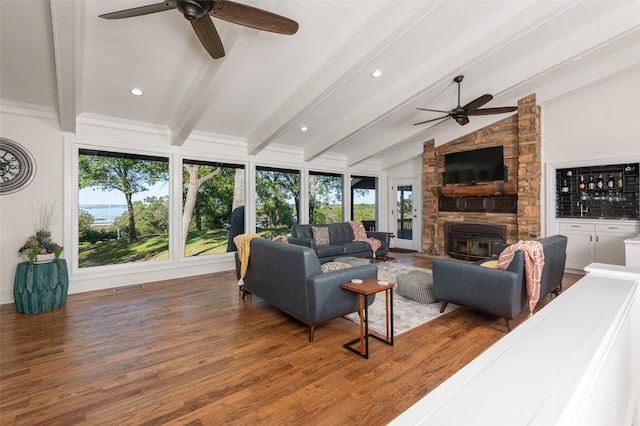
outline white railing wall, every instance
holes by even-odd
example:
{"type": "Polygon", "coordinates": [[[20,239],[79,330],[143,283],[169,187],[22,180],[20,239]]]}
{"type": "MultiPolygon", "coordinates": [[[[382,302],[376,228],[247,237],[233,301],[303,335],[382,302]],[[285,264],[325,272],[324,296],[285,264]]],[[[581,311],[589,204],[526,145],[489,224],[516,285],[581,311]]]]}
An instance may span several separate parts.
{"type": "Polygon", "coordinates": [[[393,421],[392,425],[561,425],[640,425],[639,393],[640,388],[640,269],[600,264],[592,264],[585,268],[587,275],[445,382],[435,389],[393,421]]]}

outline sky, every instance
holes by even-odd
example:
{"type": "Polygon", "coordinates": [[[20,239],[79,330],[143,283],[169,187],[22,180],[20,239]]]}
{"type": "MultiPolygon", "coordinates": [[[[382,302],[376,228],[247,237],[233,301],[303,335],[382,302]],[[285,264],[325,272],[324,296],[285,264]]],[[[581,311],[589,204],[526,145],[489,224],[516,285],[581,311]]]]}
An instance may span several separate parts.
{"type": "MultiPolygon", "coordinates": [[[[95,190],[90,187],[79,190],[79,205],[95,204],[112,205],[122,205],[126,204],[125,195],[119,191],[104,191],[97,189],[95,190]]],[[[169,185],[167,181],[157,183],[149,189],[151,190],[145,192],[134,194],[133,201],[141,201],[148,197],[154,196],[157,197],[167,196],[169,192],[169,185]]],[[[355,196],[354,203],[375,204],[375,191],[368,191],[368,194],[364,197],[357,195],[355,196]]]]}
{"type": "MultiPolygon", "coordinates": [[[[82,205],[93,204],[116,205],[122,205],[126,204],[125,195],[120,191],[105,191],[98,189],[92,189],[92,186],[79,190],[79,204],[82,205]]],[[[156,196],[157,197],[167,196],[169,193],[169,185],[167,181],[163,181],[156,184],[147,191],[135,194],[132,197],[133,201],[141,201],[148,197],[156,196]]]]}

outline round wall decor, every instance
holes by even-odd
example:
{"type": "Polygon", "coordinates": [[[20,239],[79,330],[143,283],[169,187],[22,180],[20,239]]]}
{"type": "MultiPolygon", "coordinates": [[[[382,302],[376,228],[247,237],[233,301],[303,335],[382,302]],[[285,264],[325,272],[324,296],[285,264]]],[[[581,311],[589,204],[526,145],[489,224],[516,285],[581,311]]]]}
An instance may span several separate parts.
{"type": "Polygon", "coordinates": [[[34,177],[36,172],[36,165],[35,160],[29,151],[16,142],[5,138],[0,138],[0,195],[8,194],[19,191],[30,184],[34,177]]]}

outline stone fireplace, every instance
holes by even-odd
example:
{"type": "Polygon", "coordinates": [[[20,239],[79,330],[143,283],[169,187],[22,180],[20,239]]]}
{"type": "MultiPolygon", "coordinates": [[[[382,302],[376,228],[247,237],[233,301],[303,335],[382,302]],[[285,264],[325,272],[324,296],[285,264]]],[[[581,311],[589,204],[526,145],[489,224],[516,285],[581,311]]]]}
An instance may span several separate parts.
{"type": "MultiPolygon", "coordinates": [[[[423,152],[423,252],[430,255],[447,254],[449,249],[445,226],[446,222],[460,222],[473,224],[498,225],[504,228],[506,243],[536,238],[540,236],[540,186],[541,180],[540,139],[540,110],[536,103],[535,93],[518,101],[518,113],[477,131],[440,146],[435,147],[435,140],[425,141],[423,152]],[[507,168],[507,180],[490,184],[466,185],[443,185],[444,157],[446,153],[473,150],[502,144],[504,151],[504,161],[507,168]]],[[[472,245],[469,249],[474,252],[480,249],[472,245]]]]}
{"type": "Polygon", "coordinates": [[[464,222],[445,222],[445,240],[446,254],[454,258],[471,261],[489,258],[500,253],[500,245],[506,242],[506,227],[502,225],[481,224],[464,222]]]}

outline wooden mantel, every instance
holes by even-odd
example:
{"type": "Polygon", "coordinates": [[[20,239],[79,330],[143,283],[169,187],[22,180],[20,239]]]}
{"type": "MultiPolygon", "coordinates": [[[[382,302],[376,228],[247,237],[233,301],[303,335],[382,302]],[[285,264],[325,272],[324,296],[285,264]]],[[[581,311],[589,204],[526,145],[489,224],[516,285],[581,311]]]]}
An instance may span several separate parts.
{"type": "Polygon", "coordinates": [[[492,183],[472,185],[452,185],[433,187],[432,190],[433,195],[437,197],[466,197],[489,196],[512,195],[517,195],[517,186],[516,182],[495,182],[497,183],[492,183]]]}

